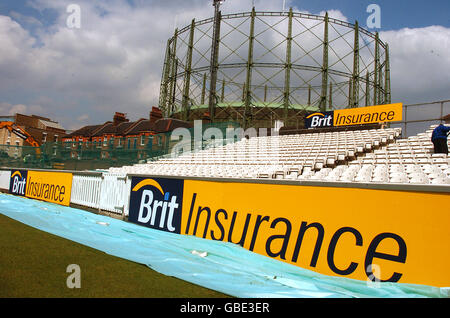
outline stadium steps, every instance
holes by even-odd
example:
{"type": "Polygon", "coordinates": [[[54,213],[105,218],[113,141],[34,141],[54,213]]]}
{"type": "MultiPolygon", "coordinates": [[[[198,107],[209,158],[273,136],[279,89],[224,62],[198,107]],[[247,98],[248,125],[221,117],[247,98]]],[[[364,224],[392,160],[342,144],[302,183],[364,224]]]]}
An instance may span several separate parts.
{"type": "Polygon", "coordinates": [[[117,168],[110,168],[110,172],[179,176],[189,176],[208,177],[288,179],[293,180],[322,180],[330,174],[331,179],[343,169],[339,167],[348,165],[354,161],[391,144],[399,137],[401,132],[401,128],[390,128],[386,129],[378,129],[316,133],[293,135],[273,136],[244,139],[238,142],[208,149],[193,153],[187,153],[175,158],[163,158],[155,162],[117,168]],[[335,167],[336,171],[332,172],[335,167]]]}
{"type": "Polygon", "coordinates": [[[186,153],[174,158],[163,158],[154,162],[116,168],[109,168],[110,172],[167,176],[219,178],[257,178],[287,180],[307,180],[341,182],[411,183],[418,184],[450,184],[449,158],[444,154],[432,154],[433,146],[430,140],[433,125],[426,132],[400,140],[401,128],[376,129],[276,136],[256,137],[221,146],[218,146],[193,153],[186,153]]]}
{"type": "Polygon", "coordinates": [[[434,154],[431,139],[431,134],[436,125],[433,125],[423,133],[404,139],[398,139],[393,142],[367,153],[344,165],[330,170],[325,169],[309,176],[309,179],[325,181],[360,182],[425,184],[431,184],[446,185],[450,184],[450,158],[444,154],[434,154]]]}

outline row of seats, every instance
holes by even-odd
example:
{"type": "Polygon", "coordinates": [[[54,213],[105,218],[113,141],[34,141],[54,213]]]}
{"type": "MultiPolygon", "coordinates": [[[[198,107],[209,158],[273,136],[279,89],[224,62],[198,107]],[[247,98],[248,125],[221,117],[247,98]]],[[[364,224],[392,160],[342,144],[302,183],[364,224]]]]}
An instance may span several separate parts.
{"type": "Polygon", "coordinates": [[[401,128],[395,128],[319,133],[279,136],[255,137],[238,141],[234,143],[180,155],[148,163],[109,169],[110,172],[119,173],[142,174],[165,176],[190,176],[220,178],[255,178],[344,182],[408,183],[419,184],[450,184],[450,159],[444,154],[432,154],[433,147],[430,138],[433,126],[424,133],[404,139],[399,139],[401,128]]]}
{"type": "Polygon", "coordinates": [[[450,164],[437,165],[425,164],[426,165],[410,164],[405,165],[399,164],[365,164],[363,165],[345,165],[339,166],[334,169],[325,168],[315,173],[306,173],[301,175],[296,179],[303,180],[332,181],[335,182],[363,182],[392,183],[427,184],[450,184],[450,164]]]}
{"type": "Polygon", "coordinates": [[[110,172],[127,173],[140,173],[145,174],[156,173],[162,175],[200,176],[211,176],[218,177],[227,176],[247,178],[266,176],[279,178],[292,171],[302,171],[303,167],[308,167],[315,170],[319,170],[325,167],[333,167],[340,163],[356,158],[358,154],[375,149],[392,141],[399,136],[402,131],[398,128],[392,129],[378,129],[359,131],[348,131],[275,136],[255,137],[248,139],[243,139],[237,142],[211,148],[196,152],[183,153],[179,156],[161,159],[156,162],[116,168],[109,168],[110,172]]]}
{"type": "Polygon", "coordinates": [[[345,165],[336,167],[336,169],[323,169],[315,173],[309,173],[299,178],[304,179],[330,181],[361,182],[427,184],[441,184],[445,185],[450,184],[450,158],[445,154],[434,154],[431,139],[431,134],[436,125],[432,125],[423,133],[404,139],[399,139],[372,152],[366,153],[345,165]]]}
{"type": "Polygon", "coordinates": [[[123,169],[111,168],[109,172],[116,172],[132,174],[145,174],[159,176],[188,176],[221,178],[258,178],[259,174],[266,173],[271,177],[280,171],[283,175],[288,173],[290,171],[284,171],[284,166],[268,165],[251,166],[243,165],[223,165],[201,164],[190,165],[180,164],[166,165],[168,164],[153,164],[141,166],[138,165],[125,167],[123,169]]]}
{"type": "Polygon", "coordinates": [[[377,129],[362,131],[352,131],[334,132],[279,136],[257,137],[246,139],[224,146],[207,149],[199,152],[183,154],[175,158],[159,159],[158,164],[191,164],[240,165],[279,164],[289,166],[311,166],[317,170],[327,166],[332,166],[354,158],[358,154],[375,149],[392,141],[399,136],[402,131],[398,128],[391,129],[377,129]]]}

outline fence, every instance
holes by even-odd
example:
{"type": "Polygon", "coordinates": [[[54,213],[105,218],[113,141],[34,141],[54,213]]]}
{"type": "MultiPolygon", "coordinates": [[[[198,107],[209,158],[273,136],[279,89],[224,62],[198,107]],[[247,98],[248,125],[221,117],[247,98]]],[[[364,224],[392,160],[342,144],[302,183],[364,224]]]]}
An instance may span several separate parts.
{"type": "Polygon", "coordinates": [[[73,175],[71,199],[70,202],[79,205],[91,208],[100,209],[100,200],[102,179],[103,179],[101,174],[96,174],[94,175],[73,175]]]}
{"type": "MultiPolygon", "coordinates": [[[[360,241],[373,237],[377,233],[370,244],[366,243],[367,250],[355,249],[354,241],[348,244],[341,240],[339,244],[340,253],[347,256],[346,263],[368,254],[370,262],[375,256],[375,250],[384,239],[394,240],[394,244],[386,245],[385,255],[401,255],[401,274],[392,276],[384,281],[397,282],[404,275],[403,283],[437,286],[449,286],[448,272],[449,260],[446,253],[449,249],[447,225],[450,220],[447,212],[439,207],[448,205],[449,185],[376,184],[304,181],[300,183],[290,180],[252,180],[216,178],[184,178],[180,177],[160,178],[151,176],[115,174],[95,172],[91,173],[71,171],[58,172],[44,171],[52,183],[52,175],[71,174],[71,203],[93,208],[102,211],[109,211],[126,220],[139,225],[176,234],[195,236],[199,238],[232,242],[256,253],[324,274],[367,281],[367,267],[343,271],[334,266],[334,247],[342,233],[351,232],[360,241]],[[271,243],[277,232],[276,224],[281,221],[289,228],[300,227],[300,236],[304,225],[313,220],[322,233],[336,230],[335,234],[325,236],[324,246],[329,246],[328,253],[331,257],[320,258],[317,267],[302,256],[298,257],[298,252],[284,247],[277,253],[273,252],[271,243]],[[244,243],[249,220],[257,220],[262,217],[272,223],[266,223],[263,230],[248,228],[253,231],[251,247],[244,243]],[[328,199],[319,204],[312,200],[304,200],[300,220],[298,214],[298,200],[292,198],[305,197],[309,198],[323,196],[325,190],[328,199]],[[381,209],[375,204],[367,210],[367,202],[379,202],[387,199],[395,199],[398,204],[381,209]],[[352,201],[367,217],[355,218],[354,209],[348,209],[348,205],[335,203],[352,201]],[[239,243],[232,240],[233,227],[240,229],[245,228],[239,243]],[[423,259],[439,260],[431,263],[427,271],[423,271],[423,259]],[[131,183],[142,184],[141,188],[131,192],[131,183]],[[220,238],[215,237],[215,225],[223,233],[220,238]],[[145,191],[151,191],[151,201],[146,202],[145,191]],[[375,223],[371,217],[376,212],[381,221],[375,223]],[[408,246],[408,255],[419,255],[423,257],[409,257],[406,263],[406,246],[408,246]],[[427,226],[417,226],[427,217],[427,226]],[[227,217],[229,211],[234,211],[232,221],[227,217]],[[208,210],[206,223],[201,214],[208,210]],[[141,214],[144,206],[147,211],[144,218],[141,214]],[[219,222],[219,214],[223,214],[223,223],[219,222]],[[424,206],[435,212],[432,216],[424,206]],[[147,187],[155,187],[160,191],[154,191],[147,187]],[[393,232],[385,233],[387,227],[393,232]],[[408,222],[403,219],[407,214],[408,222]]],[[[21,183],[26,173],[16,173],[15,169],[1,169],[0,174],[0,190],[9,190],[8,180],[13,184],[21,183]]],[[[317,246],[316,240],[300,241],[288,233],[284,237],[286,243],[293,239],[302,250],[311,251],[317,246]]],[[[321,249],[312,255],[316,261],[321,249]]],[[[37,173],[36,169],[30,169],[26,174],[37,173]]],[[[26,185],[25,196],[30,198],[26,185]]],[[[391,274],[392,263],[388,270],[391,274]]],[[[43,200],[49,201],[44,195],[43,200]]]]}
{"type": "MultiPolygon", "coordinates": [[[[70,203],[73,204],[102,211],[111,212],[118,215],[124,216],[128,215],[129,196],[131,183],[129,178],[125,175],[119,174],[96,172],[67,172],[72,174],[72,182],[70,203]]],[[[9,187],[11,172],[10,170],[0,170],[0,188],[7,191],[9,187]]]]}
{"type": "MultiPolygon", "coordinates": [[[[60,169],[78,171],[84,170],[106,169],[113,167],[128,165],[153,160],[171,153],[173,147],[180,141],[171,139],[172,132],[168,132],[146,137],[133,137],[127,138],[125,143],[124,138],[110,138],[106,143],[102,142],[100,143],[89,141],[81,142],[77,141],[52,143],[54,142],[48,142],[39,147],[8,145],[0,145],[0,166],[23,168],[56,169],[60,169]]],[[[202,130],[197,132],[192,128],[188,129],[191,137],[191,143],[196,143],[196,148],[199,141],[195,139],[195,135],[199,133],[203,136],[206,129],[211,128],[215,128],[225,136],[228,128],[239,128],[238,124],[234,122],[210,123],[202,123],[202,130]]],[[[208,140],[202,140],[201,149],[209,146],[208,140]]]]}
{"type": "Polygon", "coordinates": [[[432,125],[442,123],[441,118],[450,113],[450,100],[445,100],[441,101],[406,105],[403,105],[403,121],[399,123],[395,123],[391,124],[391,127],[402,127],[402,137],[404,138],[412,136],[425,131],[427,129],[432,125]]]}
{"type": "Polygon", "coordinates": [[[107,173],[103,173],[102,178],[101,188],[100,205],[103,210],[121,214],[125,216],[129,215],[128,214],[128,201],[131,183],[130,179],[125,175],[107,173]]]}
{"type": "MultiPolygon", "coordinates": [[[[84,207],[98,210],[99,212],[103,211],[110,212],[123,217],[128,216],[129,198],[131,179],[124,174],[119,174],[100,172],[75,172],[66,171],[72,175],[72,181],[70,199],[70,203],[84,207]]],[[[11,172],[16,169],[0,170],[0,189],[8,192],[11,178],[11,172]]]]}
{"type": "Polygon", "coordinates": [[[130,189],[130,183],[125,175],[106,173],[92,173],[88,174],[78,173],[73,175],[71,200],[70,201],[71,203],[91,208],[115,213],[126,216],[128,215],[128,196],[130,189]]]}

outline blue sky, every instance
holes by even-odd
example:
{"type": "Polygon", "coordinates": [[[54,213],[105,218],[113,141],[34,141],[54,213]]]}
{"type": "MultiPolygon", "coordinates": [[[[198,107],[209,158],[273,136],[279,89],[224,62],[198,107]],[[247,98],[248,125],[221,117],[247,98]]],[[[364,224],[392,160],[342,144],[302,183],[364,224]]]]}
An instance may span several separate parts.
{"type": "MultiPolygon", "coordinates": [[[[179,27],[187,25],[194,16],[198,20],[210,17],[213,13],[212,0],[0,0],[0,116],[20,112],[51,117],[69,129],[110,120],[114,111],[127,112],[131,120],[148,116],[149,109],[158,103],[160,80],[166,42],[173,34],[175,23],[179,27]],[[79,30],[69,30],[66,25],[67,6],[72,3],[81,5],[83,27],[79,30]]],[[[446,99],[450,99],[450,0],[390,0],[286,0],[286,7],[317,14],[328,10],[351,23],[358,20],[360,26],[366,28],[366,21],[370,14],[366,10],[369,4],[378,4],[381,10],[381,28],[369,31],[379,31],[381,39],[389,44],[391,57],[391,83],[394,102],[417,103],[446,99]]],[[[224,13],[249,11],[253,0],[226,0],[222,7],[224,13]]],[[[281,11],[284,0],[254,0],[257,11],[281,11]]]]}
{"type": "Polygon", "coordinates": [[[296,0],[292,2],[298,6],[312,12],[318,12],[330,7],[340,10],[345,16],[349,17],[349,23],[356,19],[360,24],[364,25],[369,14],[365,11],[369,4],[377,4],[381,7],[382,21],[382,30],[393,30],[407,27],[414,28],[435,25],[450,26],[450,1],[446,0],[431,0],[427,1],[421,0],[316,0],[312,1],[296,0]]]}
{"type": "Polygon", "coordinates": [[[57,14],[54,10],[49,9],[45,10],[38,10],[31,5],[28,0],[1,0],[0,5],[0,14],[5,15],[9,15],[13,12],[17,12],[22,14],[26,16],[31,16],[37,19],[45,25],[49,25],[53,23],[57,14]]]}
{"type": "MultiPolygon", "coordinates": [[[[419,0],[316,0],[312,1],[300,0],[286,0],[286,6],[292,5],[304,10],[315,13],[325,10],[334,9],[340,10],[345,16],[349,17],[349,23],[358,20],[361,25],[365,25],[365,22],[370,13],[365,12],[369,4],[376,4],[380,6],[382,14],[382,30],[393,30],[408,27],[413,28],[433,25],[450,26],[450,1],[446,0],[431,0],[427,1],[419,0]]],[[[55,22],[57,14],[55,10],[49,9],[40,11],[30,5],[28,0],[1,0],[0,5],[0,14],[4,15],[8,15],[12,12],[17,12],[27,16],[31,16],[37,19],[46,26],[48,26],[55,22]]],[[[137,7],[145,1],[133,0],[126,0],[131,4],[137,7]]],[[[156,6],[162,0],[148,0],[147,3],[154,3],[156,6]]],[[[279,2],[280,8],[282,8],[283,0],[273,0],[273,2],[279,2]]],[[[112,1],[106,0],[101,3],[107,3],[112,1]]],[[[187,2],[190,0],[179,0],[187,2]]],[[[225,0],[229,2],[233,0],[225,0]]],[[[74,0],[73,3],[78,3],[74,0]]],[[[254,2],[258,4],[257,0],[254,2]]]]}

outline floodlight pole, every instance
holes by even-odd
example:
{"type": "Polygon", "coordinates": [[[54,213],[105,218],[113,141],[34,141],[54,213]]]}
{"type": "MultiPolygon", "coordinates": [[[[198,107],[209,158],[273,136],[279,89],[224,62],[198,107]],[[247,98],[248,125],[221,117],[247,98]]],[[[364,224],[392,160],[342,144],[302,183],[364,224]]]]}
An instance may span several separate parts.
{"type": "Polygon", "coordinates": [[[220,38],[220,27],[221,17],[220,6],[224,0],[213,0],[213,6],[215,7],[214,22],[213,31],[211,52],[210,67],[210,76],[209,111],[211,122],[215,122],[215,111],[217,103],[216,88],[217,81],[218,61],[218,54],[220,38]]]}

